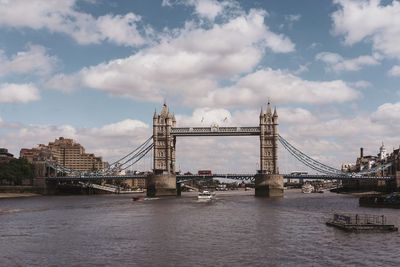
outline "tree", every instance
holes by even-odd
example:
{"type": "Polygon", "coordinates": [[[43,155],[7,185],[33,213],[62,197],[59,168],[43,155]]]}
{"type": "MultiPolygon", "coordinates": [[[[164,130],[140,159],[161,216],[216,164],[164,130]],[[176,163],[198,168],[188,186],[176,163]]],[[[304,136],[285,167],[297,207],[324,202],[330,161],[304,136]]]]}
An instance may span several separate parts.
{"type": "Polygon", "coordinates": [[[0,181],[2,181],[6,180],[7,184],[16,185],[21,185],[23,179],[33,179],[34,175],[34,170],[33,165],[28,162],[25,158],[20,158],[18,159],[13,159],[8,162],[9,163],[4,163],[0,165],[0,181]]]}

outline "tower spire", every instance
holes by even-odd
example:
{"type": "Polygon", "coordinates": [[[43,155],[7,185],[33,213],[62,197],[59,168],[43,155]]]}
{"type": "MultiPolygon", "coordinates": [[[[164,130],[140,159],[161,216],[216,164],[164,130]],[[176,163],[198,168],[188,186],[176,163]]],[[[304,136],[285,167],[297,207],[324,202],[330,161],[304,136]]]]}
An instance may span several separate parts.
{"type": "Polygon", "coordinates": [[[269,98],[268,97],[267,110],[267,114],[270,115],[272,114],[272,112],[269,98]]]}

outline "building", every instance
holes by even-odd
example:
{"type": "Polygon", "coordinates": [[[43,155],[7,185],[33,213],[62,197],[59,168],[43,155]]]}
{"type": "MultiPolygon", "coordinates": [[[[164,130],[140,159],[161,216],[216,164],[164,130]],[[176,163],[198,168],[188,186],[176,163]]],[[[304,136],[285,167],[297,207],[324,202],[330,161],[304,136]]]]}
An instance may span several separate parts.
{"type": "Polygon", "coordinates": [[[398,149],[394,149],[392,153],[391,154],[387,156],[387,162],[391,162],[392,164],[388,170],[388,174],[392,175],[396,175],[399,171],[400,173],[400,146],[398,149]]]}
{"type": "Polygon", "coordinates": [[[28,162],[33,163],[40,161],[56,161],[54,155],[52,155],[51,151],[48,146],[47,146],[43,144],[39,144],[38,147],[30,149],[24,148],[23,147],[20,151],[20,157],[28,160],[28,162]]]}
{"type": "Polygon", "coordinates": [[[384,161],[387,158],[388,154],[385,147],[384,148],[384,144],[382,141],[382,146],[380,147],[380,151],[378,155],[378,157],[380,161],[384,161]]]}
{"type": "Polygon", "coordinates": [[[37,163],[46,161],[50,161],[55,163],[66,168],[78,171],[94,171],[103,169],[108,163],[103,162],[101,157],[97,157],[93,154],[86,153],[84,147],[78,143],[71,139],[61,137],[53,142],[51,142],[47,145],[42,144],[38,145],[38,147],[30,149],[23,148],[20,152],[20,157],[26,158],[29,162],[33,163],[37,163]]]}
{"type": "MultiPolygon", "coordinates": [[[[132,188],[138,188],[142,189],[146,188],[146,180],[145,178],[141,178],[139,179],[128,179],[124,180],[123,184],[124,183],[128,186],[132,188]]],[[[151,173],[140,173],[136,171],[132,171],[128,170],[126,173],[126,175],[137,174],[145,174],[149,175],[151,173]]]]}
{"type": "MultiPolygon", "coordinates": [[[[369,155],[365,156],[363,152],[363,148],[360,148],[360,156],[356,160],[356,164],[342,164],[342,171],[354,173],[359,173],[357,172],[366,173],[363,175],[382,176],[395,176],[400,170],[400,148],[394,150],[390,155],[387,151],[383,143],[379,149],[379,153],[375,156],[376,155],[369,155]],[[388,163],[392,163],[389,167],[383,170],[376,171],[369,174],[368,171],[373,171],[374,168],[388,164],[388,163]]],[[[385,187],[386,185],[385,181],[373,180],[356,180],[352,181],[344,181],[343,184],[344,187],[352,188],[365,189],[375,189],[381,187],[385,187]]]]}
{"type": "Polygon", "coordinates": [[[13,154],[9,153],[8,150],[9,149],[4,148],[0,148],[0,164],[5,164],[9,163],[13,158],[14,160],[14,158],[13,154]]]}

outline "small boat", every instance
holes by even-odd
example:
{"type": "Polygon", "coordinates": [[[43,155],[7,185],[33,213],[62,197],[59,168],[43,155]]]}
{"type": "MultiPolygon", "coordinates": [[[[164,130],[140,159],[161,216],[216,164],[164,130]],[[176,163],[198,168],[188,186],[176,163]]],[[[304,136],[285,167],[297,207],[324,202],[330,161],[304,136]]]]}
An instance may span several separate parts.
{"type": "Polygon", "coordinates": [[[308,194],[308,193],[312,193],[314,189],[314,188],[311,184],[307,183],[303,185],[301,189],[302,189],[302,192],[308,194]]]}
{"type": "Polygon", "coordinates": [[[135,196],[131,198],[133,199],[131,200],[136,201],[140,200],[143,198],[140,196],[135,196]]]}
{"type": "Polygon", "coordinates": [[[199,192],[198,195],[198,200],[212,200],[214,197],[216,195],[211,192],[206,190],[199,192]]]}

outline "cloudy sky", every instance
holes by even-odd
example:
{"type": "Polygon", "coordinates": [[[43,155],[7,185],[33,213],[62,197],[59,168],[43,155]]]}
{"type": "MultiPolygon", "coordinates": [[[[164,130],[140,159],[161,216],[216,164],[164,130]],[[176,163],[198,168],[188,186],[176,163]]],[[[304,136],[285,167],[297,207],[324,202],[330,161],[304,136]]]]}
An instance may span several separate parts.
{"type": "MultiPolygon", "coordinates": [[[[395,0],[326,0],[304,1],[278,0],[264,1],[168,0],[151,1],[143,0],[0,0],[0,147],[5,147],[17,156],[22,147],[30,148],[62,136],[75,139],[93,153],[111,161],[127,153],[150,136],[154,109],[160,110],[164,100],[176,115],[179,125],[207,126],[217,122],[220,126],[237,125],[258,125],[258,114],[269,98],[278,110],[281,135],[308,155],[338,168],[342,162],[353,162],[362,146],[367,154],[376,154],[383,140],[389,152],[400,145],[400,2],[395,0]]],[[[183,170],[211,169],[217,171],[255,171],[258,163],[258,139],[254,137],[231,138],[182,138],[177,141],[177,166],[183,170]]],[[[279,153],[281,172],[304,169],[281,148],[279,153]]],[[[152,159],[147,159],[136,168],[150,168],[152,159]]]]}

